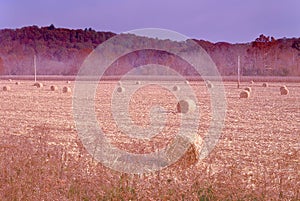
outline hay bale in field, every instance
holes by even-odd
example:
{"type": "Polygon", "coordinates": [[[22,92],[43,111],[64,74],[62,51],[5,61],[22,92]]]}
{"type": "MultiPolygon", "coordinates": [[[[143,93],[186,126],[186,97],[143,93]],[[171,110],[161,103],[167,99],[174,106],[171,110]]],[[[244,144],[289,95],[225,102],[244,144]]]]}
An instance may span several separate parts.
{"type": "Polygon", "coordinates": [[[58,88],[56,85],[51,85],[50,88],[51,91],[55,91],[59,89],[58,88]]]}
{"type": "Polygon", "coordinates": [[[268,87],[268,83],[263,83],[262,86],[264,87],[268,87]]]}
{"type": "Polygon", "coordinates": [[[183,114],[195,111],[196,107],[196,103],[192,100],[190,99],[186,99],[184,100],[180,100],[177,104],[177,112],[180,113],[185,113],[183,114]]]}
{"type": "Polygon", "coordinates": [[[122,82],[120,81],[118,81],[117,85],[120,86],[122,86],[122,82]]]}
{"type": "Polygon", "coordinates": [[[254,83],[253,79],[251,82],[250,80],[250,84],[254,84],[254,83]]]}
{"type": "Polygon", "coordinates": [[[285,86],[281,86],[280,89],[280,94],[283,95],[288,95],[289,91],[287,87],[285,86]]]}
{"type": "Polygon", "coordinates": [[[280,87],[280,91],[288,88],[284,85],[280,87]]]}
{"type": "Polygon", "coordinates": [[[140,81],[136,81],[135,83],[136,85],[140,85],[142,83],[140,81]]]}
{"type": "Polygon", "coordinates": [[[67,84],[70,84],[72,82],[70,81],[66,81],[67,84]]]}
{"type": "Polygon", "coordinates": [[[117,92],[121,93],[125,92],[125,88],[120,86],[117,88],[117,92]]]}
{"type": "Polygon", "coordinates": [[[243,90],[240,94],[240,98],[249,98],[250,96],[250,92],[246,90],[243,90]]]}
{"type": "Polygon", "coordinates": [[[62,93],[70,93],[71,92],[71,88],[66,86],[64,86],[62,91],[64,92],[62,93]]]}
{"type": "Polygon", "coordinates": [[[252,91],[251,87],[247,87],[243,89],[247,91],[250,92],[252,91]]]}
{"type": "Polygon", "coordinates": [[[176,136],[166,151],[166,154],[168,161],[174,161],[174,159],[179,157],[179,159],[175,163],[171,165],[171,169],[172,168],[178,169],[176,168],[184,169],[188,168],[192,165],[196,164],[199,160],[199,156],[201,152],[201,150],[203,146],[203,141],[201,137],[197,136],[195,140],[191,141],[191,140],[185,137],[181,136],[176,136]],[[182,152],[183,150],[187,150],[183,153],[182,152]]]}
{"type": "Polygon", "coordinates": [[[281,95],[288,95],[289,94],[289,90],[286,88],[285,88],[280,91],[281,95]]]}
{"type": "Polygon", "coordinates": [[[180,89],[180,87],[176,85],[174,86],[173,86],[172,90],[175,91],[179,91],[180,89]]]}
{"type": "Polygon", "coordinates": [[[10,91],[11,90],[10,86],[3,86],[3,91],[10,91]]]}
{"type": "Polygon", "coordinates": [[[189,81],[187,80],[186,79],[185,84],[189,84],[189,81]]]}
{"type": "Polygon", "coordinates": [[[206,85],[208,88],[213,88],[213,84],[209,81],[208,82],[207,80],[206,85]]]}
{"type": "Polygon", "coordinates": [[[8,79],[9,83],[10,82],[14,81],[12,79],[8,79]]]}
{"type": "Polygon", "coordinates": [[[14,83],[17,85],[20,85],[22,83],[18,81],[14,83]]]}
{"type": "Polygon", "coordinates": [[[35,86],[38,88],[42,88],[43,86],[43,84],[39,82],[35,82],[37,83],[34,83],[34,87],[35,86]]]}

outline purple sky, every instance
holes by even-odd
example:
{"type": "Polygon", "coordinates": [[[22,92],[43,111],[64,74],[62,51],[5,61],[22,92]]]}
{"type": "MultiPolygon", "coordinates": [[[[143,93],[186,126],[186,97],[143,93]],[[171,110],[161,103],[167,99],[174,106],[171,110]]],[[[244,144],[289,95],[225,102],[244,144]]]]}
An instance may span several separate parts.
{"type": "Polygon", "coordinates": [[[168,0],[77,0],[0,0],[0,29],[7,28],[18,28],[31,25],[46,26],[53,24],[57,27],[75,28],[92,28],[98,31],[111,31],[116,33],[125,32],[133,29],[146,28],[161,28],[173,30],[192,38],[208,40],[213,42],[224,41],[235,43],[252,41],[262,33],[276,38],[289,37],[300,37],[300,0],[250,0],[246,1],[238,0],[188,0],[184,1],[168,0]]]}

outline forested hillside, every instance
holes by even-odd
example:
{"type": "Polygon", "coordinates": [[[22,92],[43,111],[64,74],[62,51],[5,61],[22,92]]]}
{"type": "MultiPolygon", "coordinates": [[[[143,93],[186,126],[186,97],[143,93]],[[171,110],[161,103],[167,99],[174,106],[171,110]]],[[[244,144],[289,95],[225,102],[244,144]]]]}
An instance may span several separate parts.
{"type": "MultiPolygon", "coordinates": [[[[73,30],[62,28],[57,28],[53,25],[46,27],[29,26],[18,29],[6,29],[0,30],[0,74],[5,75],[26,75],[33,74],[33,58],[36,54],[39,74],[48,75],[76,75],[81,64],[88,54],[98,45],[115,35],[113,32],[99,32],[89,28],[82,30],[73,30]]],[[[300,38],[286,38],[278,39],[261,35],[252,42],[241,44],[232,44],[224,42],[214,43],[207,41],[193,39],[206,50],[216,64],[219,70],[222,75],[235,75],[237,71],[237,58],[240,56],[242,75],[261,75],[284,76],[300,76],[300,38]]],[[[155,53],[150,51],[142,51],[144,52],[130,54],[128,58],[123,58],[117,67],[110,71],[113,74],[120,74],[131,65],[136,66],[147,63],[150,54],[153,59],[149,62],[154,62],[153,57],[162,58],[170,58],[169,54],[162,52],[155,53]],[[142,55],[145,61],[138,59],[142,55]]],[[[178,61],[176,69],[186,75],[191,75],[195,72],[190,71],[185,65],[183,61],[178,61]]],[[[168,61],[162,64],[168,65],[168,61]]]]}
{"type": "Polygon", "coordinates": [[[95,47],[116,34],[109,32],[97,32],[91,29],[91,28],[83,30],[72,30],[61,28],[55,28],[52,24],[52,26],[40,28],[36,26],[32,26],[14,30],[6,29],[0,31],[0,66],[2,62],[2,68],[1,73],[8,75],[27,75],[33,73],[33,56],[37,55],[37,64],[40,74],[51,75],[71,75],[76,74],[78,69],[85,58],[95,47]]]}

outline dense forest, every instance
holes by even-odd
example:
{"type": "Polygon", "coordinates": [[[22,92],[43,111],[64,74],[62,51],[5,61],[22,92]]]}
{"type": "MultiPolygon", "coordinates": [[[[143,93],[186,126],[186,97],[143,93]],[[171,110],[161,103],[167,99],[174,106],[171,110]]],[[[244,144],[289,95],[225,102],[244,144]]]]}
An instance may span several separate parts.
{"type": "Polygon", "coordinates": [[[39,68],[39,73],[46,75],[72,75],[76,74],[81,64],[88,54],[98,45],[116,34],[109,32],[97,32],[91,28],[82,30],[72,30],[61,28],[55,28],[53,24],[48,27],[42,27],[32,26],[14,30],[10,29],[5,29],[0,31],[0,66],[2,63],[1,72],[2,74],[11,75],[27,75],[33,73],[33,58],[36,54],[37,61],[37,65],[39,68]]]}
{"type": "Polygon", "coordinates": [[[197,42],[207,51],[214,61],[222,75],[236,75],[237,57],[240,56],[241,68],[242,75],[249,76],[253,76],[257,75],[262,76],[300,76],[300,38],[287,38],[277,39],[261,34],[255,41],[243,44],[231,44],[223,42],[213,44],[209,42],[201,40],[197,42]]]}
{"type": "MultiPolygon", "coordinates": [[[[39,74],[48,75],[76,75],[82,63],[89,53],[100,44],[117,34],[110,32],[100,32],[96,31],[91,28],[73,30],[62,28],[57,28],[53,25],[46,27],[29,26],[18,29],[6,29],[0,30],[0,75],[26,75],[33,74],[33,58],[35,54],[39,74]]],[[[211,57],[217,66],[219,71],[223,75],[236,75],[237,59],[240,56],[242,75],[261,75],[284,76],[300,76],[300,38],[287,38],[277,39],[267,36],[261,35],[252,42],[241,44],[232,44],[224,42],[214,43],[207,41],[194,39],[200,46],[204,48],[211,57]]],[[[152,63],[157,60],[164,58],[169,61],[173,57],[166,52],[141,51],[129,54],[128,58],[124,58],[110,72],[112,74],[119,74],[124,72],[124,69],[128,69],[130,65],[134,67],[140,65],[148,63],[145,61],[152,57],[152,63]],[[141,58],[144,58],[143,62],[141,58]]],[[[187,67],[185,62],[178,60],[176,70],[185,75],[192,75],[195,73],[191,69],[187,67]]],[[[161,62],[162,65],[168,65],[168,63],[161,62]]]]}

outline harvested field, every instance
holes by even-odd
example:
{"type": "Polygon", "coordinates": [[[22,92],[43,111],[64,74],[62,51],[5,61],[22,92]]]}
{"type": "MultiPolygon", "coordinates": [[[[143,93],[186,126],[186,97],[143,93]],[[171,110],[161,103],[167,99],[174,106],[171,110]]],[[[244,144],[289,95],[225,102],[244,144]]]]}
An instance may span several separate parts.
{"type": "MultiPolygon", "coordinates": [[[[223,131],[218,143],[208,157],[195,163],[188,153],[172,165],[158,172],[131,175],[112,170],[95,161],[83,146],[78,136],[72,110],[72,97],[74,89],[74,81],[68,84],[72,92],[64,94],[62,90],[50,91],[50,85],[56,85],[60,89],[66,85],[66,81],[43,81],[44,88],[32,87],[33,81],[21,80],[21,86],[7,80],[0,80],[0,87],[11,86],[9,91],[0,91],[0,138],[0,194],[1,200],[164,200],[256,200],[300,200],[300,82],[287,83],[268,82],[268,87],[263,87],[261,82],[256,81],[251,86],[251,96],[246,99],[239,99],[240,90],[234,82],[225,82],[227,109],[223,131]],[[277,90],[283,85],[288,86],[289,94],[283,97],[277,90]]],[[[131,138],[118,127],[111,112],[111,95],[118,86],[117,81],[103,81],[98,86],[95,98],[95,111],[100,126],[112,144],[120,149],[139,154],[146,154],[165,147],[170,143],[180,128],[180,114],[176,112],[176,105],[178,101],[172,93],[177,93],[172,90],[174,85],[179,86],[181,94],[184,83],[170,83],[170,90],[163,89],[158,86],[148,86],[136,91],[128,107],[131,119],[135,124],[145,128],[151,124],[150,111],[151,107],[157,105],[164,107],[166,118],[164,127],[160,133],[149,140],[131,138]]],[[[204,82],[189,81],[198,99],[196,104],[200,111],[198,137],[204,137],[209,128],[212,110],[209,92],[204,82]]],[[[126,91],[117,94],[127,94],[126,82],[121,82],[126,91]]],[[[241,82],[241,87],[245,88],[250,82],[241,82]]],[[[141,83],[137,85],[132,81],[132,86],[141,87],[141,83]]],[[[120,105],[120,111],[119,115],[123,115],[123,110],[120,105]]]]}

